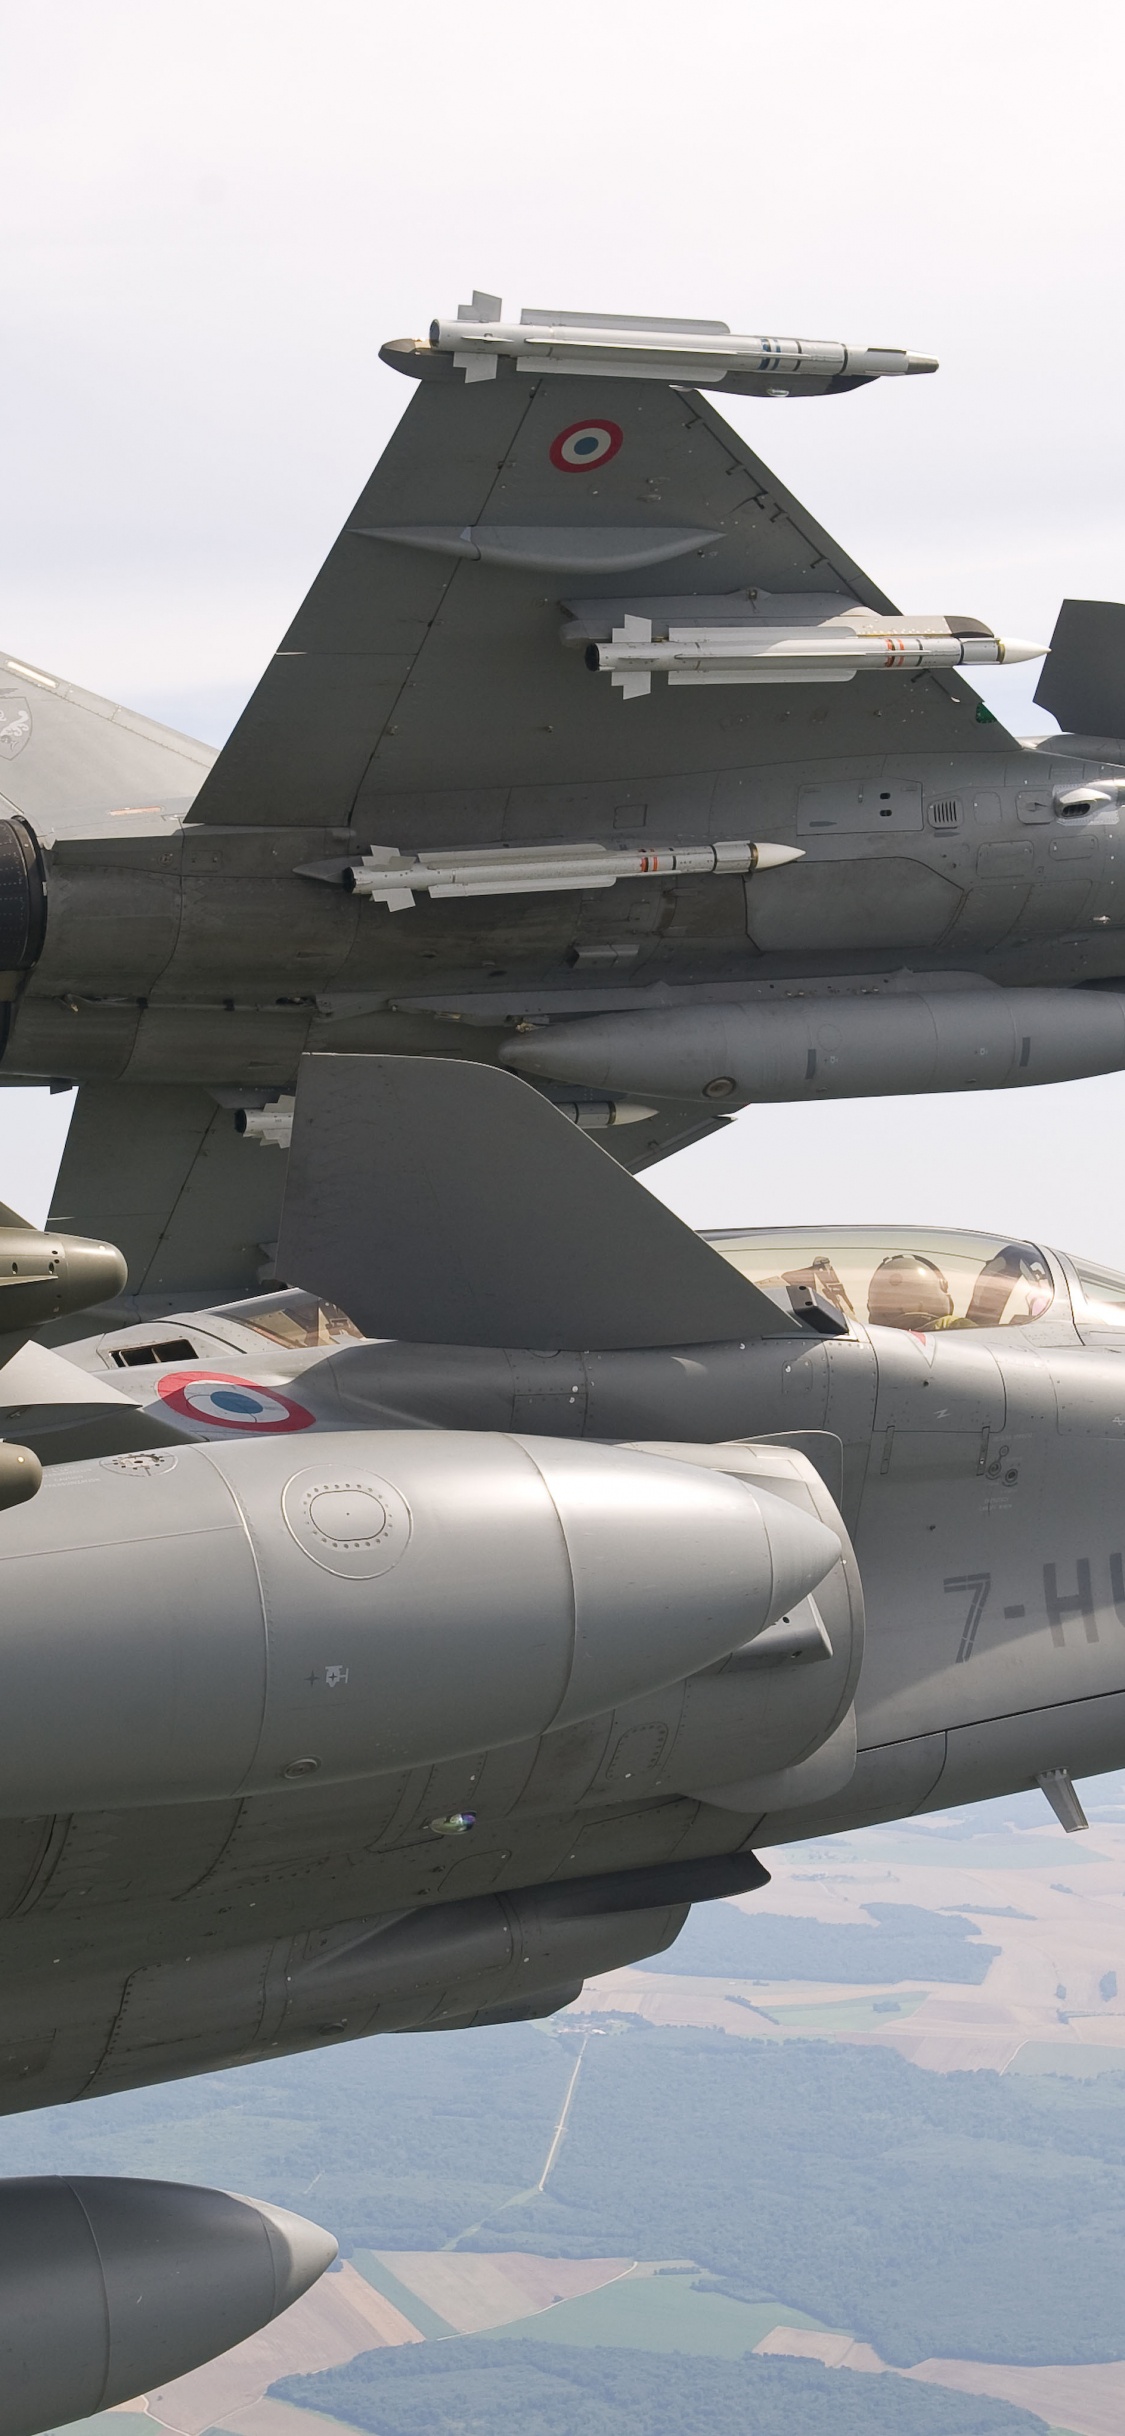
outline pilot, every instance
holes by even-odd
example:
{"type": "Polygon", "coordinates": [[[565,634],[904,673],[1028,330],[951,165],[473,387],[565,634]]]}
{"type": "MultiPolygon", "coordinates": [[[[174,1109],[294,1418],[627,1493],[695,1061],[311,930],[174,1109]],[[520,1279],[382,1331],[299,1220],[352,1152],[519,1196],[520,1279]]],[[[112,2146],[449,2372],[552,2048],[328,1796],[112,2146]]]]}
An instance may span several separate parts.
{"type": "Polygon", "coordinates": [[[966,1313],[966,1324],[977,1328],[1001,1325],[1012,1291],[1022,1283],[1025,1290],[1026,1309],[1015,1308],[1008,1314],[1008,1324],[1022,1324],[1041,1315],[1049,1306],[1053,1297],[1052,1281],[1042,1255],[1034,1245],[1012,1241],[1004,1246],[980,1269],[966,1313]]]}
{"type": "Polygon", "coordinates": [[[953,1303],[946,1278],[935,1262],[920,1254],[900,1252],[886,1256],[872,1275],[868,1291],[868,1323],[913,1331],[930,1331],[957,1325],[953,1318],[953,1303]]]}

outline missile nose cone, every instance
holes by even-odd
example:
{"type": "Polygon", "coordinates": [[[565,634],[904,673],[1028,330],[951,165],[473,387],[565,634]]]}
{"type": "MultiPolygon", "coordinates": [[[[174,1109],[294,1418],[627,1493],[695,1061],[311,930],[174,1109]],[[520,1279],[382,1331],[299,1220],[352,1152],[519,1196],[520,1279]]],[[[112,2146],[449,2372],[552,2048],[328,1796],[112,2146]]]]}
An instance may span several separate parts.
{"type": "Polygon", "coordinates": [[[805,850],[778,843],[765,843],[758,846],[756,850],[757,858],[755,868],[759,870],[778,868],[796,860],[805,859],[805,850]]]}
{"type": "Polygon", "coordinates": [[[326,2270],[338,2256],[338,2242],[322,2227],[287,2210],[249,2199],[243,2203],[254,2208],[264,2224],[274,2264],[275,2298],[272,2316],[279,2315],[304,2293],[326,2270]]]}
{"type": "Polygon", "coordinates": [[[112,1299],[124,1290],[128,1277],[127,1265],[121,1252],[111,1244],[80,1238],[62,1237],[63,1256],[59,1266],[60,1313],[69,1314],[112,1299]]]}
{"type": "Polygon", "coordinates": [[[773,1571],[773,1585],[770,1621],[774,1621],[814,1590],[842,1557],[842,1545],[834,1532],[817,1518],[775,1494],[755,1487],[753,1492],[764,1521],[773,1571]]]}
{"type": "Polygon", "coordinates": [[[1024,662],[1048,656],[1050,647],[1033,642],[1017,638],[997,637],[998,659],[1004,663],[1024,662]]]}

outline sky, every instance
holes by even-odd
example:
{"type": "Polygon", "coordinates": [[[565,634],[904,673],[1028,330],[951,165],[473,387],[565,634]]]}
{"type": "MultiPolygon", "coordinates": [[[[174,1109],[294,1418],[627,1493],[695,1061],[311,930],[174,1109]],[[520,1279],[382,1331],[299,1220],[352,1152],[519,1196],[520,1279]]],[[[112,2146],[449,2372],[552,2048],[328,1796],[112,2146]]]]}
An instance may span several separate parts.
{"type": "MultiPolygon", "coordinates": [[[[939,375],[818,402],[722,401],[759,453],[904,608],[958,610],[1046,642],[1062,596],[1125,598],[1125,318],[1119,310],[1125,187],[1112,125],[1125,67],[1125,11],[1105,0],[989,0],[959,20],[798,0],[613,0],[595,19],[536,0],[434,0],[412,10],[335,0],[0,0],[5,129],[0,154],[3,477],[0,643],[7,650],[217,742],[230,727],[406,403],[405,384],[377,361],[384,338],[423,330],[476,286],[524,304],[715,317],[738,329],[908,346],[941,358],[939,375]]],[[[1125,1077],[1039,1091],[747,1112],[718,1139],[665,1163],[646,1180],[696,1225],[878,1217],[1003,1226],[1125,1264],[1125,1077]]],[[[45,1209],[71,1103],[24,1091],[0,1094],[0,1195],[35,1217],[45,1209]]],[[[982,691],[1018,733],[1052,728],[1030,702],[1036,671],[996,671],[982,691]]]]}

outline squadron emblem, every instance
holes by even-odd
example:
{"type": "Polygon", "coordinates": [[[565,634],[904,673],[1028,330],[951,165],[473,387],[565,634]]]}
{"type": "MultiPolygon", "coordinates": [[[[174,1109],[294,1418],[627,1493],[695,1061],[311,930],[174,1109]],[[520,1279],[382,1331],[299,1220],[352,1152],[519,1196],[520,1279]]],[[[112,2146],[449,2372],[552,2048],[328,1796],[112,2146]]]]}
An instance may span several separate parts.
{"type": "Polygon", "coordinates": [[[7,759],[14,759],[28,743],[32,730],[31,715],[27,700],[15,694],[0,694],[0,755],[7,759]]]}

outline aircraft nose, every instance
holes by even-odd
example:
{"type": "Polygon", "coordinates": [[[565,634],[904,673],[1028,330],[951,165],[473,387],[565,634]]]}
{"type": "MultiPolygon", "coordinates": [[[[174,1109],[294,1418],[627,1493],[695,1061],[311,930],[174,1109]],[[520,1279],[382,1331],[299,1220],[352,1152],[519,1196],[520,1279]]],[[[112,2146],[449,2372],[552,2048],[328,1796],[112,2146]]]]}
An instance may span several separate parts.
{"type": "Polygon", "coordinates": [[[60,1315],[72,1313],[113,1298],[124,1290],[128,1277],[127,1264],[121,1252],[110,1244],[87,1239],[62,1238],[63,1257],[59,1265],[60,1315]]]}

